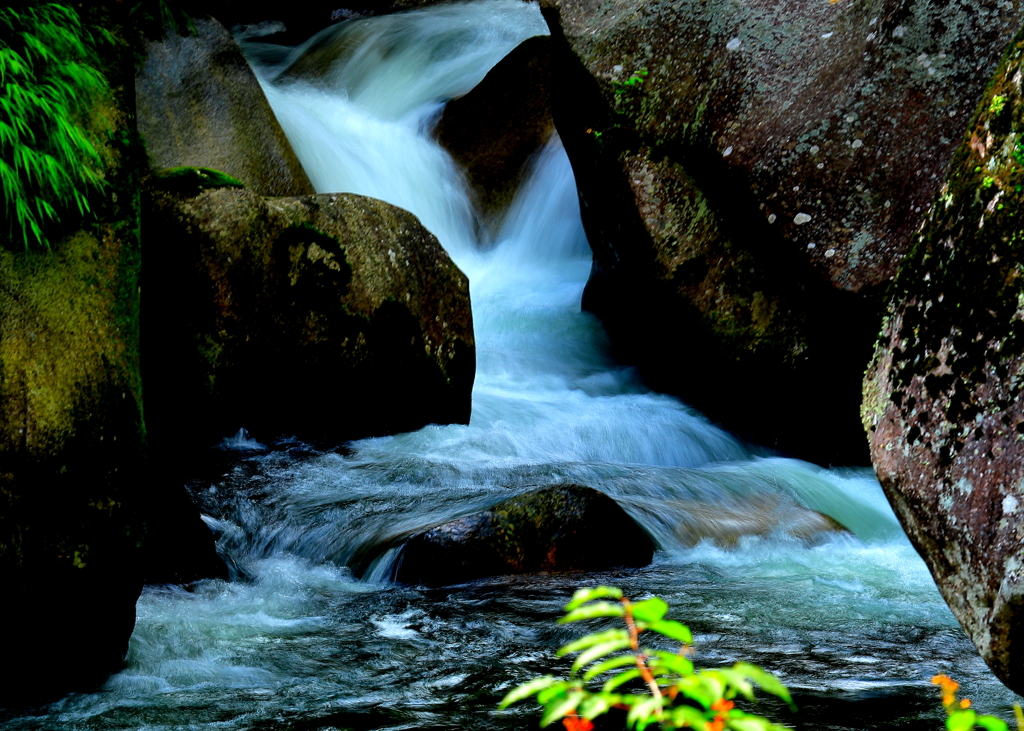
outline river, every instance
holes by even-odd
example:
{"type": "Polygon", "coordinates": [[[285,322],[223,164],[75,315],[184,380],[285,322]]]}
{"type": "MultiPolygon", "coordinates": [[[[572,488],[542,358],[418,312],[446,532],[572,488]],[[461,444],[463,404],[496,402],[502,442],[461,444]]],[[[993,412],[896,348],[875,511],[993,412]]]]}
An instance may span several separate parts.
{"type": "Polygon", "coordinates": [[[528,703],[500,713],[495,704],[510,687],[538,674],[568,671],[553,651],[577,632],[553,622],[577,586],[616,584],[636,598],[659,594],[694,631],[697,664],[709,666],[749,659],[780,675],[801,708],[795,715],[768,701],[747,708],[805,729],[939,729],[944,717],[931,676],[945,672],[957,678],[977,708],[1009,717],[1014,696],[991,675],[943,602],[923,562],[909,545],[870,470],[827,470],[743,444],[676,399],[646,390],[633,371],[611,360],[601,324],[579,306],[591,259],[580,221],[571,169],[557,138],[539,151],[500,231],[483,241],[462,172],[429,135],[445,100],[464,94],[523,39],[548,32],[536,6],[512,0],[482,0],[346,22],[295,48],[273,47],[253,37],[244,44],[279,119],[318,191],[364,193],[409,209],[435,233],[470,280],[479,357],[471,422],[356,442],[339,451],[318,451],[297,441],[262,446],[241,433],[226,438],[212,471],[201,472],[188,484],[237,569],[233,581],[205,581],[187,588],[152,587],[143,592],[126,667],[97,692],[74,694],[48,706],[3,716],[3,729],[143,730],[531,729],[540,716],[528,703]],[[649,568],[601,573],[505,577],[431,590],[393,585],[388,579],[401,537],[536,487],[561,480],[591,485],[612,495],[658,542],[655,560],[649,568]],[[809,511],[821,512],[848,530],[830,530],[809,511]]]}

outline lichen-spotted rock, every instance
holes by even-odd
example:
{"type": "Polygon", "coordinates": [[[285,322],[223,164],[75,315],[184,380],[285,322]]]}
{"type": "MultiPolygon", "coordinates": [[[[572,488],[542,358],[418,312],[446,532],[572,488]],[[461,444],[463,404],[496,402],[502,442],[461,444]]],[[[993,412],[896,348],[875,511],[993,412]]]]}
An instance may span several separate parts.
{"type": "Polygon", "coordinates": [[[733,2],[729,0],[544,0],[556,47],[553,100],[555,122],[577,175],[584,222],[596,261],[583,306],[601,316],[621,357],[638,365],[652,387],[677,394],[735,432],[820,464],[866,462],[857,415],[862,369],[868,362],[884,302],[881,296],[939,183],[975,103],[1024,14],[1022,6],[990,1],[971,3],[800,0],[733,2]]]}
{"type": "Polygon", "coordinates": [[[476,364],[467,280],[438,242],[412,214],[384,202],[347,193],[288,198],[267,198],[232,187],[192,186],[183,196],[180,170],[170,177],[155,176],[148,184],[144,213],[147,246],[144,253],[143,356],[148,428],[153,441],[185,439],[216,440],[245,428],[260,439],[286,435],[333,442],[412,430],[430,423],[468,423],[476,364]]]}
{"type": "Polygon", "coordinates": [[[862,414],[878,476],[910,537],[927,562],[945,599],[993,671],[1016,692],[1024,692],[1024,402],[1021,398],[1024,361],[1024,35],[1020,33],[994,77],[953,160],[949,176],[899,274],[874,361],[866,376],[862,414]]]}

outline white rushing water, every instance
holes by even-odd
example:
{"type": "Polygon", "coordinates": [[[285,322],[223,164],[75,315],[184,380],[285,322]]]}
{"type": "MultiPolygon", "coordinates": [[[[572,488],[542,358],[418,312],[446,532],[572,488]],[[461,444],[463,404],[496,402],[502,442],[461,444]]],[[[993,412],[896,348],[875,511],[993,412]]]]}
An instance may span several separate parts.
{"type": "Polygon", "coordinates": [[[661,594],[696,632],[697,660],[709,664],[749,658],[780,674],[798,694],[804,714],[785,721],[809,728],[900,727],[937,728],[943,717],[927,679],[939,671],[956,675],[979,707],[1004,712],[1013,697],[989,674],[941,600],[923,563],[908,543],[869,471],[833,471],[753,451],[677,400],[645,389],[630,370],[610,360],[601,326],[578,305],[591,264],[568,161],[556,138],[539,153],[495,240],[481,248],[463,174],[428,133],[444,101],[470,90],[500,58],[527,37],[547,32],[537,7],[512,0],[485,0],[345,23],[292,50],[249,44],[251,56],[275,61],[259,69],[268,98],[319,192],[353,192],[378,197],[411,210],[434,232],[470,279],[479,354],[471,425],[430,426],[413,433],[355,442],[351,454],[290,455],[237,436],[224,445],[238,457],[228,473],[193,487],[243,576],[239,581],[204,581],[192,589],[162,588],[144,592],[127,666],[99,692],[72,696],[37,713],[0,719],[10,729],[279,729],[536,728],[532,709],[498,715],[493,706],[507,686],[555,668],[551,652],[570,635],[552,623],[574,588],[583,583],[617,583],[633,595],[661,594]],[[429,591],[388,585],[389,562],[404,535],[493,504],[515,493],[564,479],[591,485],[612,495],[653,534],[661,548],[651,568],[603,574],[501,578],[462,587],[429,591]],[[837,532],[808,511],[819,511],[851,531],[837,532]]]}

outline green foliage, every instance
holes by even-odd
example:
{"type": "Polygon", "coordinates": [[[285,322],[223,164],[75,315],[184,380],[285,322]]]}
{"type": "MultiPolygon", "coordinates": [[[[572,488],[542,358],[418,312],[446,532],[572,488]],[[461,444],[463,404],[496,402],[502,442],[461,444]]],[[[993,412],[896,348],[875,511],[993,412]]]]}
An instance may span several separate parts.
{"type": "Polygon", "coordinates": [[[615,628],[589,634],[560,648],[558,656],[576,654],[569,679],[557,679],[551,675],[536,678],[511,690],[500,703],[502,708],[532,696],[545,708],[539,725],[547,726],[561,718],[568,731],[590,731],[592,719],[614,708],[627,711],[627,725],[640,731],[655,723],[665,730],[691,726],[699,731],[780,731],[784,728],[762,717],[737,710],[733,699],[739,695],[753,701],[755,686],[793,705],[788,691],[778,679],[755,665],[741,662],[727,668],[697,670],[689,657],[693,635],[685,625],[665,618],[669,607],[657,596],[634,604],[619,589],[600,586],[577,591],[559,622],[564,623],[603,617],[620,617],[626,628],[615,628]],[[676,652],[640,646],[640,634],[656,637],[662,645],[667,639],[680,645],[676,652]],[[634,681],[642,682],[647,692],[622,692],[622,687],[634,681]],[[601,682],[599,691],[588,689],[591,682],[601,682]]]}
{"type": "Polygon", "coordinates": [[[1007,97],[999,95],[995,95],[992,100],[989,109],[990,113],[996,116],[1000,115],[1004,110],[1007,97]]]}
{"type": "Polygon", "coordinates": [[[648,74],[648,69],[644,68],[624,81],[611,81],[614,88],[614,93],[620,95],[624,93],[630,88],[639,85],[643,83],[648,74]]]}
{"type": "Polygon", "coordinates": [[[0,8],[0,182],[7,225],[6,238],[27,248],[36,245],[49,248],[45,227],[72,209],[82,217],[90,212],[88,195],[103,185],[98,141],[83,122],[91,105],[110,93],[107,81],[97,69],[96,43],[111,40],[105,32],[86,28],[73,8],[53,3],[32,6],[0,8]]]}

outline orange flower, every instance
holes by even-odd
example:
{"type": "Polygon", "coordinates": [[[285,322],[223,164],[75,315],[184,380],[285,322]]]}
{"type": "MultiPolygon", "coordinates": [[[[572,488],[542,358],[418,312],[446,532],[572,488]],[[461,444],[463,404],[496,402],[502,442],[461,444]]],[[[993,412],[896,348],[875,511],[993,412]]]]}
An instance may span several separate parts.
{"type": "Polygon", "coordinates": [[[567,731],[592,731],[594,724],[588,719],[582,718],[573,713],[571,713],[563,718],[563,724],[567,731]]]}
{"type": "Polygon", "coordinates": [[[719,716],[732,710],[735,706],[734,702],[726,699],[718,699],[711,705],[711,709],[720,712],[719,716]]]}
{"type": "Polygon", "coordinates": [[[970,707],[971,705],[971,700],[969,699],[964,699],[960,701],[960,706],[962,709],[966,709],[970,707]]]}

